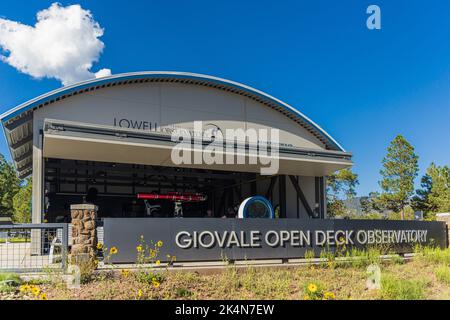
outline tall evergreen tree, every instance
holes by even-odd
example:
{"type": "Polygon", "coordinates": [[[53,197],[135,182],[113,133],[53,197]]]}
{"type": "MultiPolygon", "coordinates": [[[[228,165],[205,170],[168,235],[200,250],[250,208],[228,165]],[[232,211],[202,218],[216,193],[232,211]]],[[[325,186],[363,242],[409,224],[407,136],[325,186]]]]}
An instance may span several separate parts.
{"type": "Polygon", "coordinates": [[[450,168],[447,166],[438,166],[433,163],[431,163],[421,181],[421,189],[416,190],[416,194],[413,198],[412,205],[414,209],[423,211],[427,217],[432,218],[436,212],[450,212],[450,168]]]}
{"type": "Polygon", "coordinates": [[[387,153],[382,162],[383,168],[380,172],[382,176],[380,183],[383,192],[380,197],[381,203],[391,210],[401,213],[401,218],[404,219],[404,211],[405,207],[409,202],[414,190],[414,181],[418,173],[418,157],[414,151],[414,147],[401,135],[397,135],[388,148],[387,153]]]}
{"type": "Polygon", "coordinates": [[[339,216],[345,215],[346,209],[344,199],[349,199],[353,198],[356,194],[356,187],[359,183],[358,179],[358,175],[354,173],[351,169],[344,169],[327,177],[327,212],[330,217],[339,216]]]}
{"type": "Polygon", "coordinates": [[[430,203],[429,195],[431,194],[433,185],[432,177],[426,173],[421,179],[421,189],[416,189],[416,195],[412,199],[412,204],[411,202],[412,208],[416,211],[422,211],[426,215],[431,212],[435,212],[437,208],[430,203]]]}
{"type": "Polygon", "coordinates": [[[430,206],[436,212],[450,212],[450,168],[447,166],[437,166],[433,163],[427,170],[427,174],[431,177],[432,183],[432,187],[431,192],[428,198],[430,206]]]}
{"type": "Polygon", "coordinates": [[[19,190],[21,182],[12,164],[5,159],[3,155],[0,154],[0,215],[7,215],[12,216],[14,212],[13,198],[19,190]]]}
{"type": "Polygon", "coordinates": [[[13,199],[14,212],[13,213],[13,221],[16,223],[30,223],[31,221],[32,192],[32,183],[31,178],[28,178],[16,194],[13,199]]]}
{"type": "Polygon", "coordinates": [[[377,192],[370,192],[368,196],[366,197],[361,197],[360,202],[361,207],[363,212],[366,214],[375,213],[373,212],[380,214],[384,214],[387,209],[381,201],[380,198],[381,198],[379,193],[377,192]]]}

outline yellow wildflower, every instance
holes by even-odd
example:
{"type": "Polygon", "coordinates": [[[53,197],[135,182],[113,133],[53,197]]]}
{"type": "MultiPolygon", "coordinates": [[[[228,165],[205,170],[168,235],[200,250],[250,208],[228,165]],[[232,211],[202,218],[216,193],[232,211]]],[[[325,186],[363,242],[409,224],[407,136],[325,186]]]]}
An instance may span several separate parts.
{"type": "Polygon", "coordinates": [[[152,281],[153,286],[156,288],[158,288],[160,286],[160,282],[156,281],[152,281]]]}
{"type": "Polygon", "coordinates": [[[308,291],[312,292],[310,293],[315,293],[317,290],[318,289],[316,284],[312,283],[311,282],[308,286],[308,291]]]}
{"type": "Polygon", "coordinates": [[[98,250],[102,250],[103,248],[103,244],[99,242],[99,244],[98,242],[96,247],[98,250]]]}
{"type": "Polygon", "coordinates": [[[156,256],[156,251],[152,249],[151,248],[149,254],[150,252],[150,257],[152,258],[156,256]]]}
{"type": "Polygon", "coordinates": [[[137,294],[138,298],[141,298],[143,295],[143,291],[140,289],[139,289],[137,294]]]}
{"type": "Polygon", "coordinates": [[[336,297],[334,293],[332,292],[325,292],[324,295],[324,299],[327,300],[334,300],[336,297]]]}
{"type": "Polygon", "coordinates": [[[31,292],[32,292],[34,296],[38,296],[40,293],[40,289],[37,287],[33,287],[31,288],[31,292]]]}
{"type": "Polygon", "coordinates": [[[162,263],[160,262],[162,261],[158,260],[154,263],[158,266],[162,263]]]}
{"type": "Polygon", "coordinates": [[[129,271],[127,270],[122,269],[121,271],[121,275],[126,278],[128,277],[129,273],[129,271]]]}
{"type": "Polygon", "coordinates": [[[46,294],[45,293],[41,293],[39,297],[40,300],[48,300],[48,298],[46,294]]]}
{"type": "Polygon", "coordinates": [[[118,253],[118,249],[116,247],[112,247],[110,250],[110,254],[113,255],[118,253]]]}
{"type": "Polygon", "coordinates": [[[143,250],[143,246],[142,245],[138,245],[136,248],[137,252],[142,252],[143,250]]]}
{"type": "Polygon", "coordinates": [[[164,246],[163,245],[163,243],[161,240],[157,242],[157,246],[160,247],[164,246]]]}
{"type": "Polygon", "coordinates": [[[27,284],[23,285],[21,285],[19,289],[21,291],[19,292],[25,293],[27,292],[32,288],[27,284]]]}

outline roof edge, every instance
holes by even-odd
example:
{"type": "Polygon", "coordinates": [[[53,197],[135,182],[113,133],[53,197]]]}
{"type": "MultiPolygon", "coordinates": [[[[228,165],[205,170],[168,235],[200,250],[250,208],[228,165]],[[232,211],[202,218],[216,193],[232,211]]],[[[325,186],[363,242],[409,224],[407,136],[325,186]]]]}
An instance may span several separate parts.
{"type": "Polygon", "coordinates": [[[201,81],[207,81],[228,86],[231,86],[257,96],[263,99],[268,100],[280,106],[299,117],[314,128],[328,140],[338,151],[347,152],[336,140],[317,124],[298,110],[286,103],[264,92],[241,83],[217,77],[196,73],[169,71],[144,71],[142,72],[135,72],[118,74],[106,77],[79,82],[71,85],[62,87],[39,96],[17,106],[0,115],[0,120],[4,123],[14,118],[31,109],[48,101],[72,92],[88,88],[93,86],[102,85],[119,81],[125,81],[149,78],[174,78],[189,79],[201,81]]]}

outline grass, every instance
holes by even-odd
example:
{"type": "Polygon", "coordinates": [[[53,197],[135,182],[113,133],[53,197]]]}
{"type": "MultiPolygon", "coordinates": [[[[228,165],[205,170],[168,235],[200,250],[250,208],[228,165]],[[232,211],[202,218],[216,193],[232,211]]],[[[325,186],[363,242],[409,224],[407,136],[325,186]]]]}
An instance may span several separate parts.
{"type": "Polygon", "coordinates": [[[419,246],[415,248],[416,259],[419,259],[429,263],[443,264],[450,265],[450,249],[444,250],[438,249],[440,248],[424,247],[419,247],[419,246]]]}
{"type": "MultiPolygon", "coordinates": [[[[51,299],[90,299],[111,300],[156,299],[241,299],[245,300],[286,299],[302,300],[307,299],[333,299],[342,300],[361,299],[365,300],[388,299],[408,300],[427,299],[450,299],[450,268],[447,259],[450,249],[444,250],[435,249],[421,250],[414,259],[405,262],[399,255],[388,261],[381,260],[380,252],[375,250],[366,252],[356,251],[347,254],[353,258],[345,264],[338,260],[343,256],[335,258],[328,253],[322,253],[327,262],[314,265],[279,267],[268,267],[260,268],[253,266],[242,268],[231,265],[213,274],[201,274],[197,272],[175,271],[140,269],[134,272],[121,272],[111,273],[107,276],[96,274],[78,290],[68,290],[64,284],[59,285],[55,282],[39,284],[39,288],[51,299]],[[369,290],[366,284],[368,277],[367,267],[373,264],[379,265],[381,272],[381,289],[369,290]],[[309,284],[316,284],[317,288],[315,292],[308,291],[309,284]]],[[[21,298],[19,293],[16,298],[21,298]]]]}
{"type": "Polygon", "coordinates": [[[390,300],[420,300],[425,299],[425,288],[427,284],[427,281],[421,279],[419,280],[408,280],[395,277],[391,275],[386,275],[382,277],[381,286],[381,292],[383,297],[390,300]]]}
{"type": "Polygon", "coordinates": [[[180,298],[188,298],[192,296],[192,292],[187,289],[183,287],[179,288],[177,288],[175,292],[176,296],[180,298]]]}
{"type": "MultiPolygon", "coordinates": [[[[14,238],[8,238],[8,242],[11,243],[26,243],[30,242],[30,238],[23,238],[18,237],[14,238]]],[[[6,239],[0,239],[0,244],[2,244],[6,243],[6,239]]]]}
{"type": "Polygon", "coordinates": [[[450,285],[450,266],[445,265],[441,265],[435,269],[435,274],[438,280],[445,284],[450,285]]]}
{"type": "Polygon", "coordinates": [[[20,278],[17,274],[11,273],[0,273],[0,292],[11,292],[16,290],[16,289],[22,282],[20,278]]]}

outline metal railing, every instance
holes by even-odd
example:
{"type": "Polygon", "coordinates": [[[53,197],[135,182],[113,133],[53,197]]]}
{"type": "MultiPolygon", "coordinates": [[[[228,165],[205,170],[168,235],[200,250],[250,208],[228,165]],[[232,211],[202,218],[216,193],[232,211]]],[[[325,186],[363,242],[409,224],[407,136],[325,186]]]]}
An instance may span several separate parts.
{"type": "Polygon", "coordinates": [[[41,272],[47,270],[63,270],[66,268],[69,239],[68,224],[64,223],[56,224],[28,224],[6,225],[0,225],[0,272],[41,272]]]}

